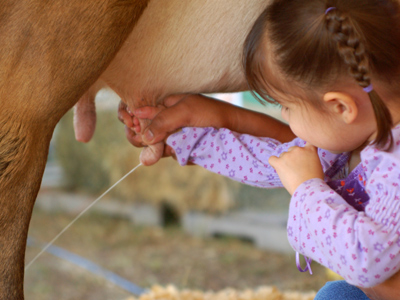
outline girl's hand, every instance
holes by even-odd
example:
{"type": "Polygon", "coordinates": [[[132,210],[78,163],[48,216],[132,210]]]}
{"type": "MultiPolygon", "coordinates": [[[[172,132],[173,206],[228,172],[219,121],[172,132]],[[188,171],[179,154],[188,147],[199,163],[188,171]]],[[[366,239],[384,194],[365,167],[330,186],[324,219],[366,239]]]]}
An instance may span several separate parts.
{"type": "Polygon", "coordinates": [[[127,106],[124,102],[120,101],[118,108],[118,117],[119,121],[123,123],[125,126],[125,133],[126,137],[131,144],[136,147],[143,147],[144,145],[143,146],[141,135],[136,134],[134,123],[134,120],[137,124],[137,122],[127,106]]]}
{"type": "MultiPolygon", "coordinates": [[[[144,147],[149,144],[144,143],[142,135],[142,128],[146,128],[146,127],[156,115],[167,108],[163,105],[154,106],[146,106],[136,110],[140,113],[137,115],[133,114],[125,103],[121,101],[118,108],[118,117],[119,121],[125,125],[125,130],[126,136],[128,140],[133,146],[138,147],[144,147]]],[[[171,106],[173,102],[169,101],[171,106]]]]}
{"type": "Polygon", "coordinates": [[[142,136],[143,142],[150,145],[165,140],[171,134],[183,127],[215,127],[219,128],[229,123],[229,117],[228,110],[232,106],[212,98],[197,94],[181,94],[167,97],[163,103],[163,109],[159,109],[152,107],[144,107],[133,110],[133,115],[140,119],[150,119],[151,123],[142,131],[142,136]]]}
{"type": "Polygon", "coordinates": [[[292,196],[299,185],[308,180],[315,178],[324,179],[324,175],[319,157],[317,152],[317,148],[307,143],[304,147],[291,147],[288,152],[282,153],[280,157],[272,156],[269,159],[269,163],[277,172],[283,185],[292,196]]]}
{"type": "Polygon", "coordinates": [[[229,115],[226,108],[228,105],[222,102],[202,95],[188,94],[182,94],[167,97],[160,106],[147,106],[131,110],[121,101],[118,111],[118,117],[121,122],[125,124],[125,130],[126,136],[129,142],[136,147],[143,147],[150,146],[142,151],[141,158],[141,162],[145,165],[150,165],[154,164],[162,157],[171,156],[175,156],[171,148],[164,143],[167,137],[182,127],[187,126],[203,127],[208,126],[219,126],[223,124],[221,120],[225,120],[229,115]],[[158,144],[157,149],[153,148],[154,144],[158,144]],[[160,144],[164,145],[161,151],[160,144]]]}
{"type": "MultiPolygon", "coordinates": [[[[129,109],[126,104],[121,101],[119,105],[118,112],[118,118],[121,122],[125,124],[125,133],[128,140],[133,146],[138,147],[144,147],[140,155],[140,161],[142,164],[147,166],[152,165],[159,161],[163,157],[167,157],[171,156],[175,159],[175,155],[171,147],[168,146],[163,143],[159,143],[151,145],[146,145],[143,141],[141,132],[141,128],[145,127],[149,122],[151,120],[145,119],[139,119],[133,115],[133,114],[129,109]]],[[[165,107],[161,106],[155,107],[148,107],[149,114],[150,116],[150,111],[153,118],[156,114],[165,109],[165,107]]]]}

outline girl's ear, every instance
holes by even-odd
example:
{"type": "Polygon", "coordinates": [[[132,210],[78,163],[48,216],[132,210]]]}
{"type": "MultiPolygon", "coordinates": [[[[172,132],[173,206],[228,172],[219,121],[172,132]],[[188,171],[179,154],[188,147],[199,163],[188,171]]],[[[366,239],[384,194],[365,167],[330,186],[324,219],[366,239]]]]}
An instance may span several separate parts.
{"type": "Polygon", "coordinates": [[[347,93],[335,92],[329,92],[324,95],[323,99],[330,112],[341,119],[347,124],[352,124],[358,115],[358,108],[355,99],[347,93]]]}

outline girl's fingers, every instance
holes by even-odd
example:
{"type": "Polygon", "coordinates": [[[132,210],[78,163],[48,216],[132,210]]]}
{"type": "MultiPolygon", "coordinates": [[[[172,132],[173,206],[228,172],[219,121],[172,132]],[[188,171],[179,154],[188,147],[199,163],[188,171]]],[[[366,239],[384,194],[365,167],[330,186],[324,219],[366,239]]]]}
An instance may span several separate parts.
{"type": "Polygon", "coordinates": [[[118,108],[118,119],[124,124],[129,127],[132,127],[133,125],[132,116],[128,113],[127,109],[127,105],[124,102],[120,101],[118,108]]]}
{"type": "Polygon", "coordinates": [[[137,134],[141,133],[141,127],[140,120],[138,118],[134,117],[133,118],[133,125],[131,129],[137,134]]]}
{"type": "Polygon", "coordinates": [[[171,133],[184,126],[188,126],[189,123],[187,119],[188,115],[182,113],[182,105],[175,105],[166,110],[161,111],[157,116],[157,117],[152,120],[150,125],[144,130],[143,135],[143,140],[149,144],[153,144],[159,142],[163,140],[171,133]]]}
{"type": "Polygon", "coordinates": [[[140,119],[154,119],[157,115],[159,113],[163,110],[165,109],[165,107],[160,105],[158,106],[146,106],[139,108],[135,109],[133,112],[134,116],[140,119]]]}
{"type": "Polygon", "coordinates": [[[143,147],[144,145],[143,146],[141,135],[137,135],[132,129],[126,126],[125,127],[125,134],[127,139],[133,146],[138,147],[143,147]]]}
{"type": "MultiPolygon", "coordinates": [[[[294,150],[296,147],[297,146],[293,146],[289,148],[288,149],[286,152],[290,152],[294,150]]],[[[284,154],[283,152],[282,154],[284,154]]]]}
{"type": "Polygon", "coordinates": [[[268,162],[275,170],[276,166],[276,165],[279,160],[279,158],[275,156],[270,156],[269,160],[268,161],[268,162]]]}

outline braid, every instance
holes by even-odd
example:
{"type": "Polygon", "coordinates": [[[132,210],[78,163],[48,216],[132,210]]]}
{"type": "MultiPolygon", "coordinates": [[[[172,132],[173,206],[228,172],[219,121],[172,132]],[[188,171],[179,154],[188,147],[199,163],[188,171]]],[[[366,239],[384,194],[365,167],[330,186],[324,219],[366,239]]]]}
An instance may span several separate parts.
{"type": "Polygon", "coordinates": [[[348,66],[349,68],[349,72],[361,87],[367,87],[370,83],[370,78],[368,74],[368,60],[364,45],[360,42],[360,38],[356,34],[350,21],[346,16],[336,9],[329,12],[326,17],[328,30],[332,33],[333,39],[337,44],[338,50],[340,55],[348,66]]]}
{"type": "MultiPolygon", "coordinates": [[[[369,58],[364,45],[362,41],[363,39],[356,31],[349,17],[344,13],[337,9],[333,9],[326,13],[326,25],[328,30],[332,35],[333,39],[336,43],[339,54],[342,58],[348,67],[349,73],[362,88],[370,86],[371,82],[369,66],[369,58]]],[[[373,90],[368,93],[370,98],[376,119],[378,132],[374,144],[375,144],[382,148],[390,149],[393,140],[391,131],[393,124],[390,112],[385,104],[376,91],[373,90]]]]}

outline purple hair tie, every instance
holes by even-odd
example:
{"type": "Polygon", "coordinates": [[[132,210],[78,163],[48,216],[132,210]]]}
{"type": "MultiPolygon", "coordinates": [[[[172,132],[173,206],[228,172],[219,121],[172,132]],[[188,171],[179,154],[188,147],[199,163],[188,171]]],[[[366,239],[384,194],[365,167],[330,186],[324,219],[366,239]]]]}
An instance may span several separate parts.
{"type": "Polygon", "coordinates": [[[306,262],[306,266],[303,270],[301,267],[300,262],[300,256],[299,252],[296,252],[296,265],[298,269],[300,272],[304,272],[309,271],[310,275],[314,274],[312,272],[311,265],[312,259],[308,258],[309,257],[304,256],[306,262]]]}
{"type": "Polygon", "coordinates": [[[327,14],[332,10],[336,9],[336,7],[330,7],[326,9],[325,14],[326,15],[327,14]]]}
{"type": "Polygon", "coordinates": [[[367,93],[369,93],[373,90],[373,86],[371,83],[370,85],[362,89],[367,93]]]}

